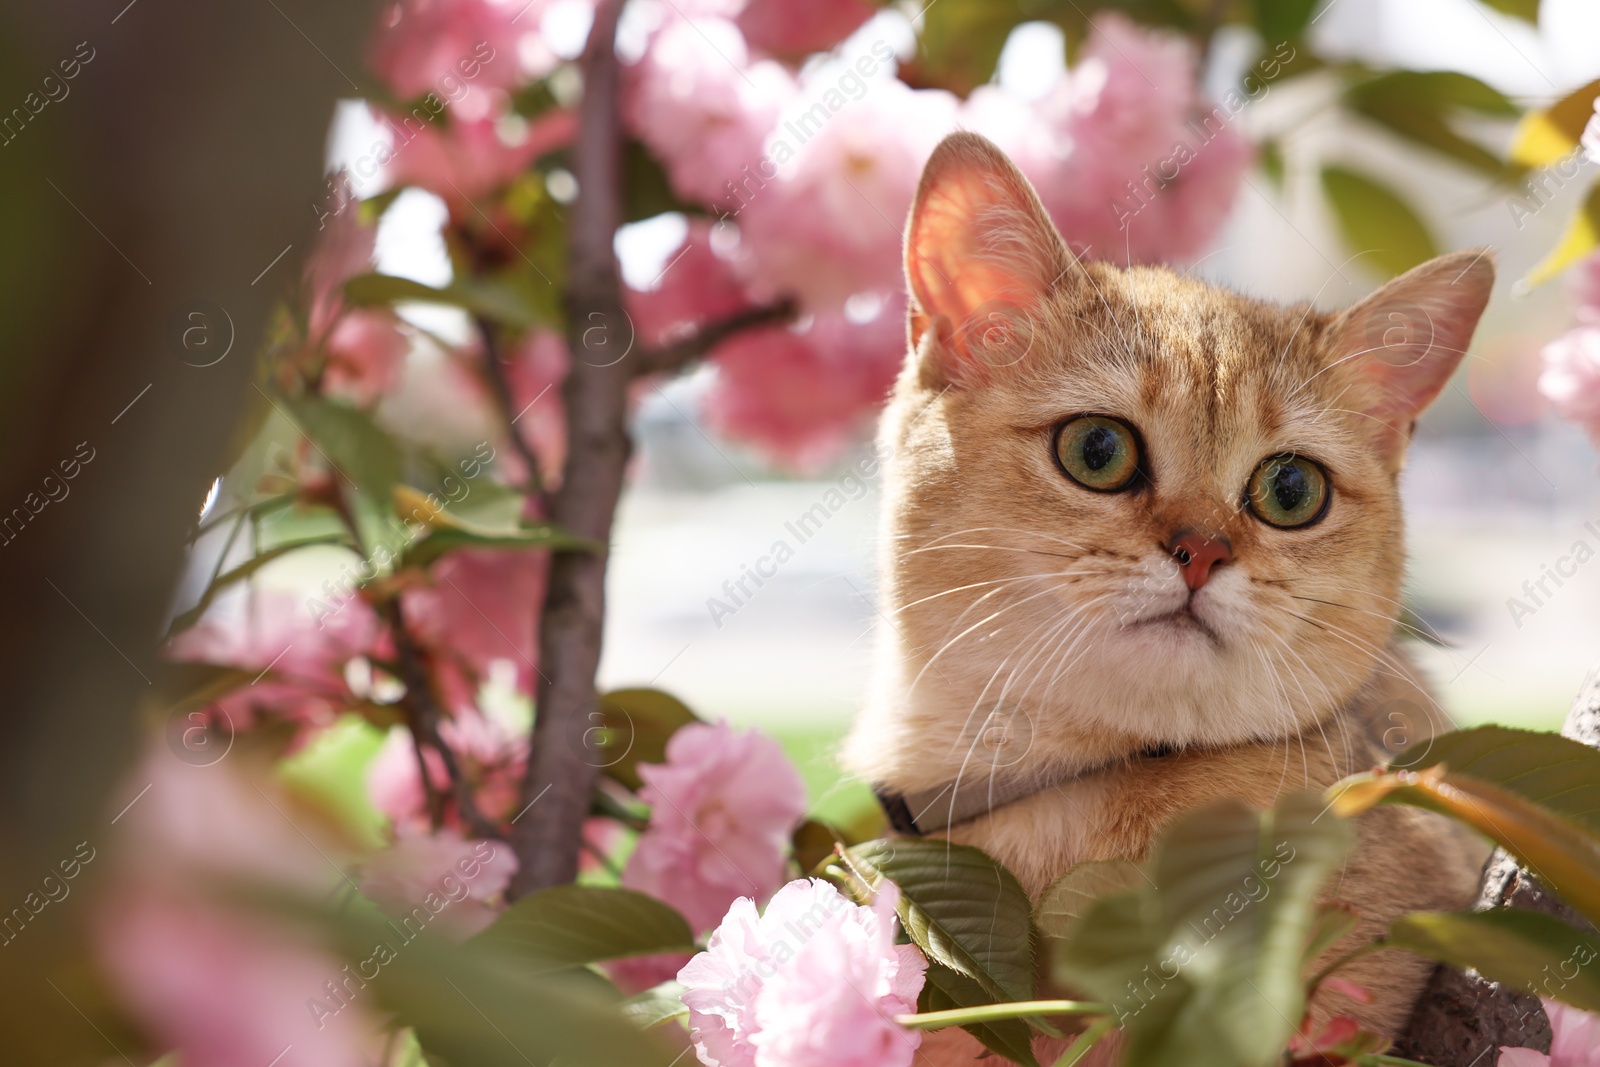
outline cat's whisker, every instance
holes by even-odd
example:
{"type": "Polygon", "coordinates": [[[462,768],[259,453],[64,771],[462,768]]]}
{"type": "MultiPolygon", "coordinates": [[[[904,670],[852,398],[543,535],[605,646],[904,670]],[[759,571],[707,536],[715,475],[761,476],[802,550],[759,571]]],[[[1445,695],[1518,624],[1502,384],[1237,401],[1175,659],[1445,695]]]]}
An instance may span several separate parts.
{"type": "Polygon", "coordinates": [[[1292,598],[1369,615],[1378,618],[1392,620],[1397,626],[1444,645],[1444,640],[1430,625],[1425,631],[1417,626],[1396,618],[1389,614],[1377,612],[1347,604],[1290,593],[1292,598]]]}
{"type": "Polygon", "coordinates": [[[1042,550],[984,544],[947,544],[927,546],[905,553],[902,557],[928,552],[957,549],[997,551],[1043,555],[1072,560],[1082,558],[1080,556],[1042,550]]]}
{"type": "Polygon", "coordinates": [[[1056,588],[1052,587],[1030,595],[1022,600],[1005,606],[982,620],[970,626],[955,637],[946,642],[928,661],[918,673],[911,686],[913,692],[927,671],[953,646],[968,635],[997,618],[1006,612],[1038,598],[1056,592],[1056,588]]]}
{"type": "Polygon", "coordinates": [[[951,588],[917,599],[894,610],[893,614],[901,614],[917,606],[957,593],[986,586],[1013,583],[1025,580],[1045,578],[1059,575],[1057,571],[1036,574],[994,579],[951,588]]]}

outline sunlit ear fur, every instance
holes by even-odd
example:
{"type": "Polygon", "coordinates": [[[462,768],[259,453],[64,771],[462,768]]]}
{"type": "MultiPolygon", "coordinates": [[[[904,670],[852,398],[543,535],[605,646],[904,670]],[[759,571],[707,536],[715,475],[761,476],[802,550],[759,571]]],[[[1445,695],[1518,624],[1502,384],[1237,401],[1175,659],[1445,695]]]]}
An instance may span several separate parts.
{"type": "Polygon", "coordinates": [[[1353,371],[1351,394],[1343,406],[1362,411],[1375,420],[1380,452],[1389,469],[1398,470],[1417,418],[1443,389],[1464,354],[1490,296],[1495,274],[1492,254],[1486,249],[1460,251],[1433,259],[1396,278],[1334,319],[1327,334],[1329,362],[1347,366],[1353,371]]]}
{"type": "Polygon", "coordinates": [[[945,138],[933,152],[923,172],[911,211],[905,250],[905,265],[910,295],[910,344],[922,365],[924,385],[958,384],[981,372],[984,338],[993,322],[1028,313],[1075,262],[1027,179],[992,142],[976,134],[960,131],[945,138]]]}

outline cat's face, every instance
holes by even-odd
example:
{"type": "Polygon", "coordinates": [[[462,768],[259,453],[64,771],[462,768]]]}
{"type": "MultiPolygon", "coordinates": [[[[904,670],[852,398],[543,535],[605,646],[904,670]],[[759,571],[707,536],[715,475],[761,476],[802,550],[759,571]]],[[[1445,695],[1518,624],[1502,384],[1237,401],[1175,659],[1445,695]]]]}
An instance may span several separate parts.
{"type": "Polygon", "coordinates": [[[1342,316],[1264,305],[1160,269],[1121,270],[1072,260],[1020,177],[986,141],[962,135],[935,154],[913,213],[907,260],[913,296],[913,353],[884,429],[891,460],[885,566],[902,698],[930,702],[964,729],[1021,710],[1041,739],[1087,729],[1148,741],[1213,744],[1293,734],[1350,697],[1383,663],[1398,612],[1404,562],[1397,478],[1411,422],[1444,384],[1468,341],[1493,279],[1487,257],[1449,256],[1404,277],[1342,316]]]}

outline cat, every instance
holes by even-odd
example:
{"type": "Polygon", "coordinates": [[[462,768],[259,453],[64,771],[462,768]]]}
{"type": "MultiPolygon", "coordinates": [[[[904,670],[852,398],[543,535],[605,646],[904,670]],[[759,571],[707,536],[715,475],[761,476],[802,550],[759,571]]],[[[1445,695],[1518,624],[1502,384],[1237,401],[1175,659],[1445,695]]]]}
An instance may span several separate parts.
{"type": "MultiPolygon", "coordinates": [[[[1404,563],[1398,479],[1415,419],[1450,379],[1494,284],[1488,251],[1448,254],[1413,269],[1340,314],[1261,303],[1156,266],[1124,269],[1074,256],[1019,170],[987,139],[960,132],[940,143],[923,172],[906,233],[910,350],[880,428],[885,467],[880,569],[884,613],[870,694],[841,751],[845,767],[874,785],[901,828],[982,847],[1014,872],[1033,899],[1078,861],[1145,857],[1165,824],[1187,808],[1225,797],[1268,807],[1282,791],[1322,788],[1429,736],[1446,721],[1396,640],[1404,563]]],[[[1339,949],[1374,938],[1401,912],[1468,906],[1488,849],[1429,813],[1386,805],[1358,820],[1356,850],[1329,894],[1356,906],[1361,924],[1339,949]]],[[[1381,952],[1340,973],[1374,995],[1363,1005],[1332,991],[1315,998],[1313,1018],[1348,1012],[1378,1035],[1398,1035],[1432,965],[1399,952],[1381,952]]],[[[935,1063],[969,1063],[983,1050],[961,1031],[942,1031],[924,1046],[935,1063]]]]}

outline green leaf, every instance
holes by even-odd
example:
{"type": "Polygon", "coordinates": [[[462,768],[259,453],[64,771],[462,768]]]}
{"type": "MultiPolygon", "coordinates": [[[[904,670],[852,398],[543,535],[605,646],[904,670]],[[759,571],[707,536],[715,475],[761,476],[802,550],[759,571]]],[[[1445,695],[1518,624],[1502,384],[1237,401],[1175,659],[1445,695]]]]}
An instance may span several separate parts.
{"type": "Polygon", "coordinates": [[[1188,1067],[1256,1067],[1276,1063],[1304,1008],[1301,975],[1304,953],[1314,934],[1314,897],[1351,847],[1352,828],[1337,818],[1321,818],[1323,802],[1313,794],[1292,794],[1270,812],[1257,812],[1234,800],[1207,805],[1176,820],[1163,835],[1144,871],[1150,880],[1095,900],[1057,943],[1055,978],[1111,1004],[1126,1034],[1125,1067],[1147,1067],[1182,1062],[1188,1067]]]}
{"type": "Polygon", "coordinates": [[[1596,184],[1588,193],[1578,212],[1570,222],[1556,248],[1531,270],[1521,284],[1526,288],[1536,287],[1553,278],[1592,252],[1600,243],[1600,184],[1596,184]]]}
{"type": "Polygon", "coordinates": [[[1136,864],[1124,859],[1081,862],[1071,868],[1065,875],[1045,890],[1034,910],[1034,922],[1043,934],[1050,937],[1066,936],[1076,921],[1091,908],[1096,900],[1110,893],[1134,887],[1145,877],[1136,864]]]}
{"type": "Polygon", "coordinates": [[[1329,166],[1322,169],[1322,184],[1346,243],[1356,253],[1364,253],[1363,262],[1373,265],[1385,278],[1395,276],[1437,255],[1436,245],[1426,226],[1400,198],[1386,187],[1360,174],[1340,167],[1329,166]]]}
{"type": "Polygon", "coordinates": [[[1502,845],[1552,890],[1591,921],[1600,923],[1600,838],[1582,826],[1500,786],[1450,771],[1438,764],[1420,772],[1398,771],[1352,775],[1331,787],[1327,792],[1330,809],[1344,816],[1356,815],[1380,803],[1403,803],[1444,814],[1470,826],[1502,845]]]}
{"type": "Polygon", "coordinates": [[[407,278],[369,272],[352,278],[343,286],[346,299],[354,306],[388,306],[405,302],[440,304],[460,308],[478,316],[516,328],[527,328],[545,321],[548,317],[540,314],[535,305],[514,287],[490,278],[458,280],[442,290],[407,278]]]}
{"type": "Polygon", "coordinates": [[[1533,24],[1537,24],[1540,0],[1482,0],[1486,5],[1495,10],[1533,24]]]}
{"type": "Polygon", "coordinates": [[[1470,968],[1515,990],[1559,1000],[1588,1011],[1600,1011],[1600,968],[1589,966],[1600,954],[1600,938],[1551,916],[1515,908],[1497,908],[1485,911],[1449,913],[1424,912],[1405,915],[1393,924],[1386,939],[1392,944],[1459,968],[1470,968]]]}
{"type": "Polygon", "coordinates": [[[867,842],[845,850],[848,865],[874,889],[885,877],[900,889],[898,911],[904,929],[925,954],[977,983],[992,1000],[1020,1001],[1032,999],[1034,981],[1029,900],[1014,875],[980,849],[939,840],[896,839],[867,842]]]}
{"type": "Polygon", "coordinates": [[[605,773],[629,789],[638,790],[643,784],[636,771],[640,763],[664,764],[667,741],[681,726],[700,720],[685,704],[665,692],[649,688],[613,690],[600,696],[600,712],[603,722],[603,736],[598,738],[605,773]]]}
{"type": "Polygon", "coordinates": [[[550,525],[524,527],[513,533],[484,533],[457,525],[437,527],[405,551],[402,562],[407,566],[426,567],[449,551],[465,548],[510,550],[525,549],[547,549],[571,551],[599,551],[597,544],[592,540],[568,533],[550,525]]]}
{"type": "Polygon", "coordinates": [[[194,606],[173,619],[168,631],[169,635],[181,632],[197,622],[219,593],[240,581],[248,578],[263,567],[284,555],[305,547],[337,545],[350,546],[349,538],[343,531],[276,545],[260,552],[255,556],[215,578],[202,593],[194,606]]]}
{"type": "Polygon", "coordinates": [[[574,967],[607,960],[661,953],[692,953],[696,951],[693,934],[684,918],[667,904],[640,892],[623,888],[569,884],[545,889],[519,899],[474,940],[492,947],[513,950],[545,967],[574,967]]]}
{"type": "Polygon", "coordinates": [[[284,401],[296,423],[337,473],[373,502],[387,509],[394,485],[399,481],[402,457],[399,445],[364,412],[324,398],[308,396],[284,401]]]}
{"type": "Polygon", "coordinates": [[[1578,149],[1581,137],[1588,123],[1595,113],[1594,102],[1600,95],[1600,78],[1579,88],[1545,109],[1530,110],[1522,118],[1513,137],[1510,155],[1512,161],[1526,167],[1547,167],[1568,157],[1578,149]]]}
{"type": "Polygon", "coordinates": [[[837,832],[826,824],[815,819],[808,818],[797,827],[792,836],[792,844],[795,858],[801,873],[812,872],[831,857],[839,840],[837,832]]]}
{"type": "Polygon", "coordinates": [[[1332,902],[1318,905],[1313,914],[1312,926],[1302,957],[1302,966],[1308,968],[1336,943],[1353,931],[1358,924],[1359,916],[1355,909],[1347,904],[1332,902]]]}
{"type": "Polygon", "coordinates": [[[1463,774],[1494,784],[1600,833],[1600,751],[1559,734],[1491,725],[1436,736],[1421,757],[1408,753],[1391,762],[1391,770],[1418,770],[1442,764],[1453,774],[1463,774]]]}
{"type": "Polygon", "coordinates": [[[543,963],[487,944],[482,936],[454,945],[425,930],[415,935],[402,931],[367,901],[358,898],[333,916],[319,909],[306,909],[356,969],[375,968],[379,974],[360,994],[372,997],[375,1006],[393,1013],[398,1023],[412,1025],[430,1060],[485,1067],[518,1067],[555,1061],[575,1067],[666,1064],[677,1051],[628,1024],[603,980],[584,981],[585,970],[548,973],[543,963]]]}
{"type": "Polygon", "coordinates": [[[1260,143],[1258,160],[1264,173],[1277,191],[1282,192],[1285,184],[1285,163],[1282,153],[1281,142],[1275,138],[1270,138],[1260,143]]]}
{"type": "Polygon", "coordinates": [[[670,212],[695,213],[698,209],[678,197],[673,191],[666,174],[661,165],[643,144],[630,139],[624,146],[624,203],[627,222],[636,222],[670,212]]]}
{"type": "MultiPolygon", "coordinates": [[[[918,1008],[920,1012],[941,1011],[990,1003],[992,999],[977,982],[940,963],[930,960],[918,1008]]],[[[962,1027],[989,1050],[1023,1067],[1039,1067],[1031,1046],[1032,1031],[1027,1023],[1019,1019],[1009,1019],[970,1024],[962,1027]]]]}
{"type": "Polygon", "coordinates": [[[1499,179],[1509,179],[1513,173],[1504,160],[1480,144],[1460,134],[1450,123],[1461,112],[1504,118],[1516,117],[1522,112],[1507,96],[1480,80],[1455,71],[1392,71],[1356,82],[1345,91],[1345,102],[1353,111],[1376,122],[1405,139],[1434,150],[1499,179]]]}
{"type": "Polygon", "coordinates": [[[675,980],[664,983],[624,1000],[619,1007],[632,1024],[641,1029],[648,1029],[674,1019],[683,1018],[690,1011],[680,998],[684,987],[675,980]]]}
{"type": "Polygon", "coordinates": [[[1302,36],[1320,0],[1252,0],[1252,19],[1263,40],[1270,46],[1275,43],[1296,40],[1302,36]]]}

